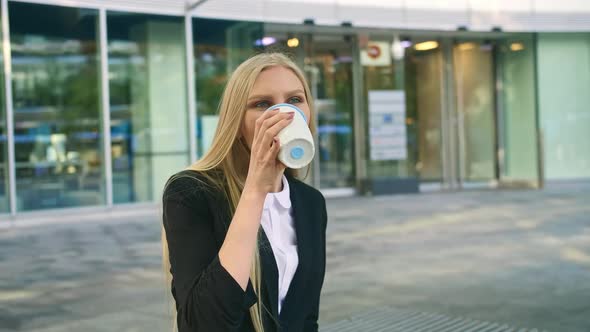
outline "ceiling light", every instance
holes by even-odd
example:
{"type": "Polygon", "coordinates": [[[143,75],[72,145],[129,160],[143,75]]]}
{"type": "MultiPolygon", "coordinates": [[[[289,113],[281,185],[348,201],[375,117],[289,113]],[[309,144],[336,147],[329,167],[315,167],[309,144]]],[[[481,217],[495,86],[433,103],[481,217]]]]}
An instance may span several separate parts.
{"type": "Polygon", "coordinates": [[[299,39],[295,37],[291,38],[290,37],[287,41],[287,46],[291,48],[294,48],[299,46],[299,39]]]}
{"type": "Polygon", "coordinates": [[[521,51],[525,48],[523,43],[519,42],[513,42],[515,43],[511,43],[510,47],[511,51],[521,51]]]}
{"type": "Polygon", "coordinates": [[[422,42],[417,44],[414,46],[417,51],[424,51],[428,50],[435,49],[439,46],[439,43],[436,41],[425,41],[427,42],[422,42]]]}

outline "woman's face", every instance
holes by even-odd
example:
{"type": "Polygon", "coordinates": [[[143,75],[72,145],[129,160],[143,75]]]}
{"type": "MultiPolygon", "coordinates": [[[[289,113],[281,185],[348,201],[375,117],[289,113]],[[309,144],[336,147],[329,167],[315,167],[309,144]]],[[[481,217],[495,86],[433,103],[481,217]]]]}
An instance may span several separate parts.
{"type": "Polygon", "coordinates": [[[310,112],[308,103],[306,99],[303,86],[301,82],[292,70],[281,66],[276,66],[265,69],[261,72],[257,78],[251,90],[247,101],[246,112],[242,126],[242,134],[249,148],[251,148],[255,129],[255,123],[259,116],[272,105],[283,103],[293,104],[302,110],[306,116],[309,126],[310,112]]]}

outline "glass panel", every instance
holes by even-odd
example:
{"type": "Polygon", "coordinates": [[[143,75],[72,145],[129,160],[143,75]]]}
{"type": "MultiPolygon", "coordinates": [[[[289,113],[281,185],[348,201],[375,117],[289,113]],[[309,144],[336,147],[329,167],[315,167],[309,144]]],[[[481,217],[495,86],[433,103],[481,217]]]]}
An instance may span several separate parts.
{"type": "Polygon", "coordinates": [[[107,12],[108,32],[109,74],[113,173],[113,198],[115,203],[154,201],[158,198],[167,178],[174,173],[186,167],[189,161],[188,113],[187,109],[184,22],[182,18],[117,12],[107,12]]]}
{"type": "Polygon", "coordinates": [[[544,134],[544,159],[545,175],[547,179],[590,178],[590,145],[588,141],[590,129],[590,114],[589,110],[590,100],[590,33],[549,34],[539,34],[537,51],[539,90],[539,110],[541,126],[544,134]]]}
{"type": "Polygon", "coordinates": [[[217,125],[218,115],[218,108],[225,85],[229,76],[239,64],[261,50],[266,46],[271,44],[272,39],[262,39],[263,23],[257,23],[194,18],[193,23],[193,29],[196,81],[197,129],[198,155],[202,156],[209,148],[217,125]]]}
{"type": "Polygon", "coordinates": [[[459,146],[461,178],[465,181],[489,180],[495,178],[495,143],[494,104],[495,100],[492,49],[491,44],[480,44],[469,42],[465,42],[454,46],[453,51],[455,85],[457,102],[457,119],[459,127],[459,146]]]}
{"type": "Polygon", "coordinates": [[[16,168],[17,186],[17,207],[19,211],[70,206],[104,205],[104,178],[102,157],[99,84],[100,72],[97,36],[98,10],[81,9],[13,2],[9,2],[12,57],[16,168]]]}
{"type": "MultiPolygon", "coordinates": [[[[9,212],[10,208],[9,195],[9,180],[7,156],[7,138],[5,106],[4,61],[4,53],[0,51],[0,169],[0,213],[9,212]]],[[[2,17],[0,12],[0,38],[2,38],[2,17]]]]}
{"type": "Polygon", "coordinates": [[[501,112],[500,147],[502,153],[501,176],[503,180],[537,180],[537,150],[536,127],[535,88],[534,61],[534,51],[532,38],[523,39],[507,40],[500,45],[499,53],[499,62],[502,87],[499,99],[501,112]]]}
{"type": "MultiPolygon", "coordinates": [[[[406,54],[406,86],[408,114],[416,114],[417,158],[416,168],[420,177],[421,181],[442,181],[443,170],[441,156],[442,148],[441,115],[443,102],[442,55],[440,48],[424,51],[417,51],[413,48],[408,48],[406,54]]],[[[412,122],[407,127],[412,128],[412,122]]]]}
{"type": "MultiPolygon", "coordinates": [[[[415,59],[416,54],[409,49],[399,45],[392,47],[391,39],[380,41],[374,37],[361,49],[361,63],[363,70],[366,106],[368,121],[367,156],[368,176],[373,179],[384,178],[407,178],[416,176],[416,161],[418,150],[416,135],[417,121],[417,105],[418,99],[416,87],[417,83],[415,75],[416,66],[412,63],[415,59]],[[392,126],[387,126],[381,114],[372,115],[374,111],[370,95],[370,91],[378,91],[403,94],[405,99],[405,118],[397,119],[393,115],[392,126]],[[380,139],[371,135],[371,127],[378,124],[390,134],[383,138],[390,143],[380,144],[381,152],[390,155],[382,160],[374,160],[372,150],[377,148],[371,144],[373,139],[380,139]],[[400,121],[405,127],[405,137],[401,137],[401,149],[406,151],[400,151],[398,139],[390,133],[398,129],[400,121]],[[393,55],[391,50],[400,46],[400,50],[395,50],[393,55]]],[[[400,108],[387,105],[389,111],[400,108]]]]}
{"type": "MultiPolygon", "coordinates": [[[[291,58],[296,64],[305,74],[306,78],[311,78],[317,67],[305,65],[306,55],[311,52],[310,43],[311,37],[307,34],[296,34],[289,31],[288,27],[278,24],[264,24],[264,38],[266,38],[264,48],[264,52],[279,52],[284,54],[291,58]]],[[[319,165],[316,157],[312,162],[309,166],[302,169],[298,173],[301,180],[311,185],[315,184],[314,180],[318,180],[314,172],[319,165]]]]}
{"type": "Polygon", "coordinates": [[[350,40],[341,37],[314,35],[313,40],[313,54],[306,59],[306,71],[311,90],[314,94],[318,128],[318,144],[316,151],[320,166],[320,188],[337,188],[354,186],[355,175],[354,170],[353,112],[352,73],[352,46],[350,40]]]}

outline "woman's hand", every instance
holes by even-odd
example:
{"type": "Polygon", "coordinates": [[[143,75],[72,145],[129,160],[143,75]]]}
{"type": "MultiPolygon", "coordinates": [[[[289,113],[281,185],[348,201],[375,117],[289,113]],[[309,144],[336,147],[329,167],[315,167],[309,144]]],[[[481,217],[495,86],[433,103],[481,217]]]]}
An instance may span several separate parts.
{"type": "Polygon", "coordinates": [[[254,135],[251,147],[250,163],[244,191],[251,191],[262,194],[272,192],[277,180],[282,174],[286,167],[277,159],[280,147],[280,143],[277,136],[279,132],[293,121],[294,113],[279,112],[277,108],[273,110],[265,111],[256,121],[254,135]]]}

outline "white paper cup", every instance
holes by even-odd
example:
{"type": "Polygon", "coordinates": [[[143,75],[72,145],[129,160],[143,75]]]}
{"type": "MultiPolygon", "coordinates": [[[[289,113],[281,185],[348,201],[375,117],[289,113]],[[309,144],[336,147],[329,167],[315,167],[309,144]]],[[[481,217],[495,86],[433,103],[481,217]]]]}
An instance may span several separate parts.
{"type": "Polygon", "coordinates": [[[306,117],[303,111],[294,105],[288,104],[277,104],[267,109],[270,110],[279,109],[279,112],[295,113],[293,120],[289,125],[279,132],[278,136],[280,143],[280,150],[277,158],[288,168],[297,169],[307,166],[313,159],[315,152],[315,148],[312,135],[307,123],[306,117]]]}

